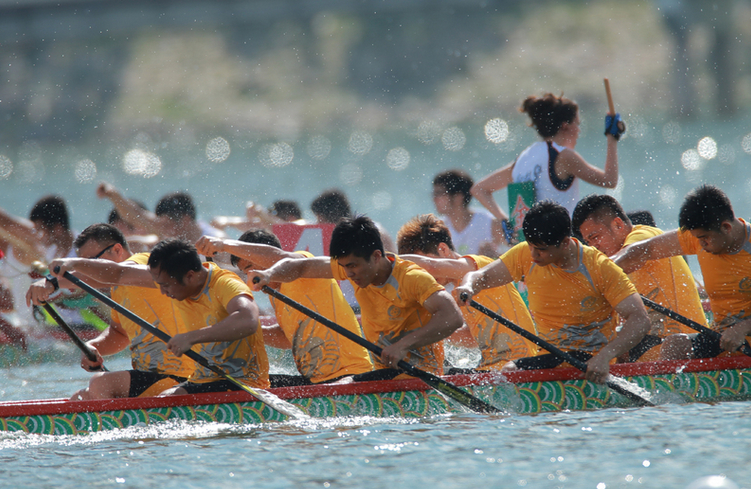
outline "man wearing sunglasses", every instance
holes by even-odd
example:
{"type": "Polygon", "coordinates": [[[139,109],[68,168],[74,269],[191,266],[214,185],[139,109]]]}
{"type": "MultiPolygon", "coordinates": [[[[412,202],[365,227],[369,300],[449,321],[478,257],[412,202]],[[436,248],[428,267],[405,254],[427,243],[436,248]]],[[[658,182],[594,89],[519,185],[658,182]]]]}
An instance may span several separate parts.
{"type": "MultiPolygon", "coordinates": [[[[196,365],[186,357],[174,355],[162,341],[143,330],[135,323],[113,311],[112,316],[112,325],[96,338],[88,342],[97,356],[97,362],[91,362],[85,355],[81,355],[81,367],[88,371],[100,371],[103,361],[101,357],[114,354],[130,346],[132,370],[96,373],[91,379],[88,387],[75,393],[71,399],[80,400],[146,396],[156,395],[167,389],[184,381],[190,376],[196,365]]],[[[173,312],[171,301],[156,289],[136,286],[114,286],[111,290],[113,300],[126,305],[136,314],[172,336],[186,331],[181,316],[173,312]]],[[[113,226],[106,224],[95,224],[85,229],[75,240],[74,247],[79,257],[104,262],[135,264],[147,264],[149,253],[131,254],[123,234],[113,226]]],[[[44,279],[33,284],[27,294],[27,303],[42,304],[57,289],[54,281],[44,279]]],[[[57,285],[68,288],[77,288],[61,277],[57,285]]],[[[106,288],[110,286],[89,282],[92,286],[106,288]]]]}

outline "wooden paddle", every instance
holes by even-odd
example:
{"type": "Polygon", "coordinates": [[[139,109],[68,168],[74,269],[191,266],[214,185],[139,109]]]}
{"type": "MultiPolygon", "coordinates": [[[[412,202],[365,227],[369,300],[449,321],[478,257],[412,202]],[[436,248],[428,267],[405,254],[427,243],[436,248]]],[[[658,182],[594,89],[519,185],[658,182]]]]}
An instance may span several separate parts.
{"type": "MultiPolygon", "coordinates": [[[[44,302],[43,307],[46,311],[68,335],[76,346],[82,351],[89,361],[96,363],[98,358],[89,345],[82,341],[69,325],[64,320],[58,313],[54,307],[50,304],[44,302]]],[[[103,365],[91,370],[94,371],[103,371],[107,372],[109,370],[103,365]]]]}
{"type": "MultiPolygon", "coordinates": [[[[645,305],[658,312],[687,326],[714,339],[719,340],[722,334],[704,326],[674,311],[651,300],[646,297],[642,296],[642,299],[645,305]]],[[[751,348],[746,341],[739,349],[744,354],[751,357],[751,348]]]]}
{"type": "MultiPolygon", "coordinates": [[[[456,386],[428,372],[422,370],[401,359],[397,366],[408,374],[421,380],[434,389],[474,411],[481,413],[501,413],[502,411],[470,394],[456,386]]],[[[383,350],[378,346],[372,343],[279,292],[267,286],[263,286],[262,291],[279,300],[370,351],[379,356],[383,350]]],[[[258,277],[254,277],[254,282],[258,283],[258,277]]]]}
{"type": "MultiPolygon", "coordinates": [[[[519,326],[488,308],[478,303],[474,300],[470,300],[469,305],[518,334],[529,340],[583,372],[587,372],[587,364],[579,360],[519,326]]],[[[619,393],[641,406],[655,406],[655,404],[629,389],[611,379],[606,382],[607,386],[614,391],[619,393]]],[[[613,377],[628,385],[628,382],[621,378],[610,375],[613,377]]],[[[462,300],[466,300],[469,296],[463,296],[462,300]]]]}
{"type": "MultiPolygon", "coordinates": [[[[199,364],[226,379],[278,412],[297,419],[309,419],[309,416],[296,406],[265,390],[251,387],[230,376],[219,368],[210,364],[208,360],[194,351],[188,350],[184,354],[199,364]]],[[[132,321],[153,335],[166,343],[172,338],[166,333],[153,326],[148,322],[99,291],[87,284],[77,277],[66,271],[63,275],[67,280],[84,290],[106,305],[132,321]]],[[[55,269],[55,273],[59,273],[59,269],[55,269]]]]}

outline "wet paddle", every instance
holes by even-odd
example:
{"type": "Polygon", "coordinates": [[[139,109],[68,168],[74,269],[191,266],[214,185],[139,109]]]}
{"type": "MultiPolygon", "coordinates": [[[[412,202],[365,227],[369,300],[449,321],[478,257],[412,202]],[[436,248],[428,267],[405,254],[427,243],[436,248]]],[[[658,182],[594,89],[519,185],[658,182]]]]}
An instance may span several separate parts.
{"type": "MultiPolygon", "coordinates": [[[[469,300],[469,305],[518,334],[522,336],[583,372],[587,372],[587,364],[565,352],[535,335],[529,332],[507,319],[473,300],[469,300]]],[[[621,394],[641,406],[654,406],[654,403],[646,399],[639,394],[630,390],[621,383],[630,384],[624,379],[611,375],[611,379],[605,383],[612,390],[621,394]],[[612,379],[619,379],[618,383],[612,379]]],[[[465,300],[469,297],[461,297],[465,300]]]]}
{"type": "MultiPolygon", "coordinates": [[[[253,388],[243,383],[227,374],[219,368],[210,364],[208,360],[194,351],[190,350],[183,353],[197,363],[228,380],[278,412],[297,419],[309,419],[309,416],[296,406],[263,389],[253,388]]],[[[171,337],[151,324],[96,289],[87,284],[77,277],[68,272],[64,272],[63,277],[87,292],[106,305],[132,321],[153,335],[166,343],[170,341],[171,337]]]]}
{"type": "MultiPolygon", "coordinates": [[[[68,335],[76,346],[81,350],[88,359],[90,361],[95,363],[97,360],[96,354],[92,351],[91,347],[81,340],[73,330],[58,313],[54,307],[50,304],[44,302],[43,308],[68,335]]],[[[103,371],[108,372],[107,368],[103,365],[93,370],[94,371],[103,371]]]]}
{"type": "MultiPolygon", "coordinates": [[[[704,326],[670,309],[642,296],[642,299],[645,305],[658,312],[695,330],[706,335],[718,340],[722,334],[704,326]]],[[[744,354],[751,357],[751,348],[746,341],[739,349],[744,354]]]]}
{"type": "MultiPolygon", "coordinates": [[[[397,366],[408,374],[421,380],[434,389],[474,411],[481,413],[498,413],[503,412],[454,385],[430,373],[417,368],[401,359],[397,366]]],[[[281,293],[267,286],[263,286],[262,291],[297,310],[377,355],[381,355],[382,349],[378,346],[357,335],[281,293]]],[[[257,277],[253,280],[257,282],[257,277]]]]}

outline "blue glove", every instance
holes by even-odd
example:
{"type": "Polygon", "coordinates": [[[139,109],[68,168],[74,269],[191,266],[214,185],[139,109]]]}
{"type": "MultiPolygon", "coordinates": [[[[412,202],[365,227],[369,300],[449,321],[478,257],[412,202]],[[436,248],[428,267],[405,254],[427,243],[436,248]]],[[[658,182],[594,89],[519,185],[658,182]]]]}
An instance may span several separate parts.
{"type": "Polygon", "coordinates": [[[619,113],[616,113],[615,116],[607,114],[605,118],[605,135],[610,134],[614,136],[616,140],[619,140],[621,135],[625,132],[626,129],[625,124],[622,120],[619,113]]]}

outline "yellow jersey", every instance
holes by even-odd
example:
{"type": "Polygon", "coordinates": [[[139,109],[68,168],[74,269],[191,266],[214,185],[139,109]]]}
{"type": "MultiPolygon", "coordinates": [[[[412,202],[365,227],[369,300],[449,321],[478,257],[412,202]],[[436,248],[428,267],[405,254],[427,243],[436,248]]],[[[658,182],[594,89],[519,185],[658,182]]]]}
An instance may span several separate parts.
{"type": "MultiPolygon", "coordinates": [[[[155,372],[187,378],[192,374],[196,364],[186,356],[176,356],[166,347],[166,343],[152,335],[135,323],[112,310],[112,320],[121,326],[130,340],[131,364],[134,370],[155,372]]],[[[112,299],[170,336],[186,332],[182,318],[173,306],[173,301],[160,293],[159,289],[146,287],[116,285],[111,288],[112,299]]],[[[139,253],[131,256],[126,261],[146,266],[150,253],[139,253]]]]}
{"type": "Polygon", "coordinates": [[[554,265],[538,266],[533,263],[528,242],[519,243],[501,257],[515,281],[525,281],[528,289],[529,309],[540,336],[545,340],[563,350],[579,350],[595,354],[614,337],[617,318],[613,308],[637,291],[621,268],[606,256],[594,248],[582,244],[574,239],[579,251],[579,267],[575,270],[564,270],[554,265]]]}
{"type": "MultiPolygon", "coordinates": [[[[506,363],[516,359],[535,355],[538,349],[536,345],[513,332],[474,308],[466,306],[461,308],[464,319],[480,348],[481,358],[476,370],[501,369],[506,363]]],[[[477,302],[510,320],[522,328],[536,335],[537,331],[529,311],[514,284],[483,290],[474,297],[477,302]]],[[[463,257],[471,260],[477,269],[487,266],[495,260],[486,256],[474,255],[467,255],[463,257]]]]}
{"type": "MultiPolygon", "coordinates": [[[[306,315],[278,300],[270,298],[279,325],[292,346],[293,357],[299,372],[313,383],[318,383],[344,376],[373,371],[373,365],[366,349],[315,321],[306,315]]],[[[279,290],[283,294],[311,309],[361,337],[362,331],[353,311],[346,301],[337,282],[332,279],[317,279],[301,278],[289,283],[282,283],[279,290]]],[[[304,251],[298,251],[302,256],[311,257],[314,255],[304,251]]]]}
{"type": "MultiPolygon", "coordinates": [[[[208,271],[206,283],[198,296],[179,301],[173,300],[175,307],[181,314],[187,329],[191,331],[214,325],[228,317],[227,304],[238,295],[245,295],[253,299],[252,293],[245,283],[233,272],[222,269],[213,263],[202,263],[208,271]]],[[[264,388],[269,387],[268,371],[269,365],[263,341],[262,330],[259,324],[257,331],[253,334],[236,341],[214,342],[201,344],[199,353],[212,364],[234,378],[242,381],[253,387],[264,388]]],[[[196,369],[189,381],[196,383],[203,383],[222,380],[217,374],[202,366],[196,364],[196,369]]]]}
{"type": "Polygon", "coordinates": [[[678,235],[682,251],[685,255],[696,255],[703,275],[705,288],[709,297],[714,319],[713,329],[721,332],[735,324],[739,320],[751,316],[751,229],[748,223],[741,219],[746,228],[746,239],[742,248],[734,254],[712,254],[703,250],[698,239],[694,238],[690,231],[679,231],[678,235]]]}
{"type": "MultiPolygon", "coordinates": [[[[681,255],[657,260],[650,260],[640,269],[628,274],[630,279],[640,294],[705,326],[707,322],[693,276],[687,263],[681,255]]],[[[664,338],[670,335],[679,333],[690,334],[696,331],[651,309],[647,309],[652,327],[649,334],[664,338]]],[[[657,228],[643,225],[635,225],[624,242],[625,246],[663,234],[663,231],[657,228]]],[[[641,356],[638,361],[655,361],[659,359],[659,348],[652,348],[641,356]]]]}
{"type": "MultiPolygon", "coordinates": [[[[355,292],[355,296],[360,306],[363,331],[367,340],[382,347],[395,343],[404,335],[427,324],[432,316],[422,305],[433,294],[444,289],[428,272],[411,262],[404,260],[393,254],[387,254],[386,258],[392,262],[392,273],[384,284],[380,286],[370,285],[362,289],[351,281],[355,292]]],[[[405,360],[414,366],[440,376],[443,372],[444,352],[442,342],[437,342],[409,352],[405,360]]],[[[347,280],[346,274],[335,259],[331,259],[331,267],[334,278],[338,280],[347,280]]],[[[377,359],[376,360],[377,369],[386,367],[377,359]]]]}

